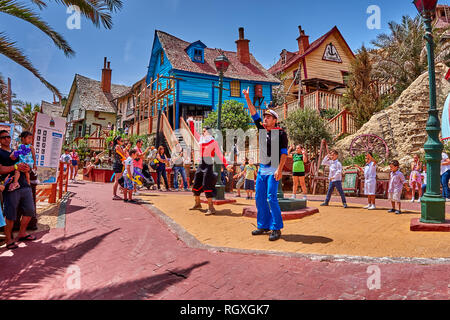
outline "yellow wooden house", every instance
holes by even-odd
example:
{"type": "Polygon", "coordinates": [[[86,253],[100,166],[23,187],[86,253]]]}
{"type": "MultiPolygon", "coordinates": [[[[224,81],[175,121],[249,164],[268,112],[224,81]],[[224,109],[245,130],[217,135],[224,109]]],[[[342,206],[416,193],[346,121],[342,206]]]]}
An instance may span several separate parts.
{"type": "Polygon", "coordinates": [[[307,36],[301,26],[299,26],[300,35],[297,39],[298,45],[298,51],[292,52],[285,49],[281,52],[279,61],[269,69],[270,73],[278,77],[282,82],[288,104],[298,104],[302,107],[331,108],[329,107],[340,109],[340,96],[344,91],[352,60],[355,58],[354,54],[337,27],[334,27],[328,32],[312,43],[309,42],[309,36],[307,36]]]}

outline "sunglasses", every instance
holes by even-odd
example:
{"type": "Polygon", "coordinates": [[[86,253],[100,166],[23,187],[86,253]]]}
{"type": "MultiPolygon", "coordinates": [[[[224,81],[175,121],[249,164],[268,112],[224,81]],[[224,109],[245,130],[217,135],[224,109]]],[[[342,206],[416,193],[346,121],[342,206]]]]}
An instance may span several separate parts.
{"type": "Polygon", "coordinates": [[[1,139],[11,139],[11,136],[3,136],[1,137],[0,138],[1,139]]]}

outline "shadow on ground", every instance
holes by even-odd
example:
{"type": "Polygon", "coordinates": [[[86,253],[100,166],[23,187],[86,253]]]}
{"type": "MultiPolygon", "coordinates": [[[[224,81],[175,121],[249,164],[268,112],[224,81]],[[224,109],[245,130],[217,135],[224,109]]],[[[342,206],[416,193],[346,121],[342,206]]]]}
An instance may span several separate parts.
{"type": "Polygon", "coordinates": [[[299,235],[283,235],[282,234],[281,239],[287,242],[292,242],[308,244],[313,244],[320,243],[324,244],[332,242],[334,240],[326,237],[319,236],[299,235]]]}
{"type": "Polygon", "coordinates": [[[96,299],[100,300],[121,299],[149,299],[153,296],[162,292],[168,288],[181,282],[187,279],[193,270],[197,269],[210,263],[209,260],[201,263],[196,264],[184,269],[177,269],[167,270],[164,273],[134,281],[123,282],[118,284],[111,285],[91,290],[84,290],[68,295],[51,296],[50,300],[75,300],[96,299]]]}
{"type": "Polygon", "coordinates": [[[92,231],[90,230],[67,237],[61,237],[47,243],[42,243],[38,241],[48,232],[42,232],[34,235],[38,238],[36,241],[27,243],[27,247],[19,248],[13,251],[13,256],[0,256],[0,279],[0,299],[19,299],[25,296],[30,291],[34,291],[39,288],[39,284],[47,278],[59,273],[64,274],[69,266],[74,264],[85,255],[96,247],[109,235],[121,229],[116,229],[82,242],[68,248],[58,248],[58,244],[92,231]]]}

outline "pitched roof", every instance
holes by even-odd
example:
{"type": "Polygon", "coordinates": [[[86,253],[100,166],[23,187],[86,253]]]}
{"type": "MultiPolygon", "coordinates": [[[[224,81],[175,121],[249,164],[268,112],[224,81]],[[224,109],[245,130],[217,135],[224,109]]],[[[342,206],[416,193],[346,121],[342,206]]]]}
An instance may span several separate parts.
{"type": "MultiPolygon", "coordinates": [[[[90,111],[97,111],[111,113],[116,113],[116,108],[112,102],[115,98],[119,96],[125,91],[129,90],[131,88],[125,85],[121,85],[111,84],[111,93],[109,94],[103,92],[101,86],[101,82],[76,74],[72,88],[76,85],[76,89],[79,93],[80,103],[80,107],[85,110],[90,111]]],[[[72,97],[72,89],[71,91],[67,106],[71,103],[72,97]]]]}
{"type": "Polygon", "coordinates": [[[268,70],[272,74],[276,74],[290,67],[301,59],[305,57],[313,52],[321,46],[328,38],[330,36],[335,32],[337,32],[339,36],[343,39],[345,44],[350,52],[354,55],[353,52],[346,42],[339,30],[336,26],[328,32],[310,44],[308,48],[303,54],[299,54],[299,51],[295,52],[288,52],[288,57],[287,62],[283,64],[281,59],[274,65],[268,70]]]}
{"type": "Polygon", "coordinates": [[[62,115],[64,108],[62,105],[58,104],[49,103],[49,102],[41,100],[41,112],[52,117],[58,118],[56,117],[62,117],[62,115]]]}
{"type": "Polygon", "coordinates": [[[250,54],[250,64],[244,64],[240,62],[236,52],[207,48],[204,49],[204,63],[197,63],[192,61],[185,50],[191,43],[185,41],[162,31],[157,30],[156,33],[159,39],[163,49],[171,64],[173,69],[190,72],[217,76],[217,72],[213,60],[223,53],[230,60],[230,66],[226,74],[226,78],[263,82],[279,83],[278,79],[274,77],[250,54]]]}

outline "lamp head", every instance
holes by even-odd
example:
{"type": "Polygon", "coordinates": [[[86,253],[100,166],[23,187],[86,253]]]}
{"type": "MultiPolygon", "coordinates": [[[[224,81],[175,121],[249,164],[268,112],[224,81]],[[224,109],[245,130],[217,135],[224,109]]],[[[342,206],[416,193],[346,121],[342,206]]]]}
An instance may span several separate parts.
{"type": "Polygon", "coordinates": [[[227,70],[230,64],[230,63],[227,57],[223,55],[221,55],[214,60],[216,68],[216,70],[220,73],[225,73],[227,70]]]}
{"type": "Polygon", "coordinates": [[[422,15],[431,14],[435,11],[437,4],[438,0],[414,0],[413,2],[417,9],[421,16],[422,15]]]}

